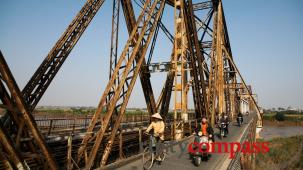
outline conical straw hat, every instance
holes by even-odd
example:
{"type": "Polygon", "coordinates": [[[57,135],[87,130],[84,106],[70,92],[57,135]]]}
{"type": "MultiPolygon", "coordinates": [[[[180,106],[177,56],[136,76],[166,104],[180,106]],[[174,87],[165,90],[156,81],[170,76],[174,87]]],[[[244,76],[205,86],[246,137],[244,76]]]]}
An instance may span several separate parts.
{"type": "Polygon", "coordinates": [[[154,118],[161,119],[162,121],[162,118],[160,114],[158,113],[153,114],[151,117],[154,118]]]}

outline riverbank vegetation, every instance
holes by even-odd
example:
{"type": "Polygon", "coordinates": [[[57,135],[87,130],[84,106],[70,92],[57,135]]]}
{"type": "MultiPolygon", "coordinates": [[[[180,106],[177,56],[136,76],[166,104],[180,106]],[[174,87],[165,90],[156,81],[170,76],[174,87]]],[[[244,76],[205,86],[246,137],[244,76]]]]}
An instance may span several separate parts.
{"type": "MultiPolygon", "coordinates": [[[[256,169],[259,170],[267,169],[270,170],[289,169],[296,170],[303,169],[303,136],[292,136],[294,137],[282,138],[274,138],[270,140],[268,140],[269,144],[269,152],[264,154],[260,153],[256,155],[256,169]]],[[[265,140],[259,139],[260,142],[263,142],[265,140]]]]}
{"type": "Polygon", "coordinates": [[[288,122],[294,122],[300,124],[302,124],[303,122],[303,112],[299,111],[287,110],[283,111],[266,111],[263,115],[263,120],[266,121],[273,121],[278,123],[279,122],[287,123],[288,122]]]}

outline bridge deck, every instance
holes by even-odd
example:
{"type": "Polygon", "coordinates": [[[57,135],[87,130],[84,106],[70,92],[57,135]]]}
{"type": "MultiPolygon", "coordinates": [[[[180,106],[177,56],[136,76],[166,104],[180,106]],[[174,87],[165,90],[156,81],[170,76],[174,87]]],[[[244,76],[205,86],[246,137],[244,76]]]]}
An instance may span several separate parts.
{"type": "MultiPolygon", "coordinates": [[[[213,153],[210,159],[206,162],[202,162],[200,166],[196,167],[191,161],[187,147],[189,143],[193,141],[193,137],[191,137],[184,141],[182,147],[186,149],[181,149],[181,145],[178,144],[168,149],[166,158],[161,165],[155,164],[153,165],[152,169],[174,170],[195,169],[226,169],[228,165],[229,161],[229,153],[213,153]]],[[[232,122],[229,128],[229,133],[228,137],[224,138],[221,140],[216,136],[215,141],[218,142],[220,141],[225,142],[235,142],[239,141],[252,118],[252,114],[244,117],[244,122],[243,126],[239,127],[236,124],[236,122],[232,122]]],[[[120,170],[131,170],[142,169],[142,158],[129,163],[118,168],[120,170]]],[[[215,129],[215,133],[218,134],[218,129],[215,129]]]]}

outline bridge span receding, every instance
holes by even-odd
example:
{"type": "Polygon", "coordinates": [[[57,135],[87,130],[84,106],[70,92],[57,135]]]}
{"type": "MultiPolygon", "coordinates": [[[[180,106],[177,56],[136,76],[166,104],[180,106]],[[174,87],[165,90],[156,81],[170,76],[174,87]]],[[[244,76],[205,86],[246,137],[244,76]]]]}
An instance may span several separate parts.
{"type": "MultiPolygon", "coordinates": [[[[101,85],[105,87],[98,104],[83,128],[75,127],[76,117],[72,126],[65,129],[54,129],[52,120],[48,125],[48,132],[38,124],[34,114],[38,104],[52,82],[98,11],[102,10],[105,0],[87,0],[81,9],[49,52],[23,89],[21,90],[0,50],[0,90],[1,108],[5,110],[0,122],[0,169],[73,169],[88,169],[101,168],[116,160],[117,156],[121,159],[127,155],[131,148],[142,149],[137,146],[147,138],[141,133],[147,126],[140,124],[135,124],[136,128],[126,129],[123,121],[127,114],[127,107],[136,87],[136,80],[141,85],[148,119],[143,123],[150,123],[150,116],[158,112],[166,124],[166,140],[173,141],[185,137],[193,132],[202,116],[208,118],[211,125],[215,126],[221,116],[227,114],[233,121],[239,113],[251,112],[247,119],[248,124],[240,128],[231,127],[233,133],[225,140],[247,140],[251,142],[255,141],[256,134],[262,127],[262,113],[257,102],[257,96],[253,91],[252,87],[246,83],[234,60],[237,56],[233,56],[222,0],[202,0],[198,2],[191,0],[112,0],[112,13],[111,24],[101,23],[105,26],[111,26],[111,35],[109,61],[109,80],[101,85]],[[155,55],[154,49],[164,50],[156,46],[162,38],[167,38],[170,43],[166,44],[170,54],[164,63],[159,61],[163,59],[155,55]],[[152,86],[153,77],[155,72],[164,74],[163,82],[152,86]],[[124,29],[123,33],[127,35],[127,41],[119,41],[120,29],[124,29]],[[165,18],[166,11],[170,13],[173,18],[165,18]],[[193,101],[193,108],[189,108],[189,101],[193,101]],[[190,111],[194,112],[194,118],[190,118],[190,111]],[[160,96],[155,96],[156,89],[160,96]],[[57,153],[57,148],[64,152],[57,153]]],[[[236,158],[227,163],[222,165],[246,167],[254,165],[254,156],[237,154],[236,158]]],[[[214,155],[210,162],[217,160],[222,156],[214,155]]],[[[169,159],[177,163],[172,154],[166,163],[170,163],[169,159]]]]}
{"type": "MultiPolygon", "coordinates": [[[[230,152],[225,153],[212,153],[208,161],[203,161],[199,167],[195,166],[190,156],[190,153],[188,149],[189,144],[193,143],[194,136],[192,135],[179,141],[171,142],[167,143],[166,156],[164,161],[159,165],[155,163],[151,169],[157,169],[162,170],[171,169],[175,170],[194,169],[224,170],[227,169],[232,170],[249,169],[253,169],[254,159],[255,154],[244,154],[238,151],[235,155],[234,158],[230,158],[230,152]]],[[[243,143],[246,142],[252,143],[256,142],[257,122],[257,117],[256,113],[252,113],[244,117],[244,122],[243,126],[239,127],[236,122],[232,122],[230,127],[230,131],[229,135],[225,138],[221,139],[219,137],[219,129],[216,128],[215,133],[215,142],[225,142],[229,144],[235,142],[243,143]]],[[[131,170],[138,170],[143,169],[142,154],[138,155],[125,160],[121,160],[100,169],[100,170],[104,169],[131,170]]],[[[216,149],[218,149],[218,145],[216,145],[216,149]]],[[[230,144],[228,150],[230,151],[230,144]]]]}

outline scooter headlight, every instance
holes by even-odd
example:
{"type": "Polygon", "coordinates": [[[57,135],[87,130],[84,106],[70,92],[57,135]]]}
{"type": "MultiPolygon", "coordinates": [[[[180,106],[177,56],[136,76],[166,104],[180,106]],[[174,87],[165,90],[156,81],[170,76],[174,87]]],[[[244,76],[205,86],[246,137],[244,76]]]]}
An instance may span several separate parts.
{"type": "Polygon", "coordinates": [[[198,136],[202,136],[202,132],[198,132],[198,136]]]}

